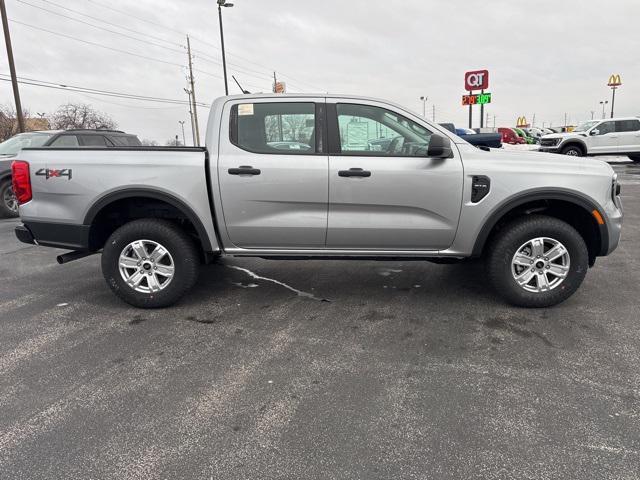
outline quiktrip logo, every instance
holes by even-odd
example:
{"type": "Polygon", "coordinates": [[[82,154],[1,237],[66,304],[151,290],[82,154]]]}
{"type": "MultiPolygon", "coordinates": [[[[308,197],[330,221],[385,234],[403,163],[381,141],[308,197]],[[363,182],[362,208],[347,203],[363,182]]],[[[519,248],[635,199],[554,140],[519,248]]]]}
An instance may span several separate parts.
{"type": "Polygon", "coordinates": [[[469,91],[478,90],[483,90],[488,88],[489,84],[489,74],[488,70],[479,70],[477,71],[472,71],[466,72],[464,76],[465,80],[465,90],[469,91]]]}

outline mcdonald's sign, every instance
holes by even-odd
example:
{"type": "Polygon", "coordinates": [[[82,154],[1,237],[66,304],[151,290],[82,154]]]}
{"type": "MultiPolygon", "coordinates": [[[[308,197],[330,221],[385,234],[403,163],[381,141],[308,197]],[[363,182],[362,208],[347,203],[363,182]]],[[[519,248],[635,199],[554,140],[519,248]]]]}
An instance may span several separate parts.
{"type": "Polygon", "coordinates": [[[618,74],[612,74],[609,78],[608,82],[608,86],[614,88],[619,86],[622,85],[621,78],[622,77],[618,74]]]}
{"type": "Polygon", "coordinates": [[[517,118],[516,127],[528,127],[529,124],[528,123],[526,119],[527,118],[523,116],[517,118]]]}

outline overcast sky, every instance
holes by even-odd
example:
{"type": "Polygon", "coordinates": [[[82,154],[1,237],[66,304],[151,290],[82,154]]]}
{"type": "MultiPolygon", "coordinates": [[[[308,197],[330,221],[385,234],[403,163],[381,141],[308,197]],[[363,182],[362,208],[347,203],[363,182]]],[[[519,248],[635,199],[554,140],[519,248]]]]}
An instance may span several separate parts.
{"type": "MultiPolygon", "coordinates": [[[[563,124],[565,112],[572,123],[603,114],[598,101],[611,99],[611,91],[606,85],[610,73],[620,73],[624,84],[616,93],[616,115],[640,115],[640,65],[639,0],[540,0],[535,2],[506,0],[412,0],[392,1],[364,0],[235,0],[235,7],[224,9],[225,39],[231,71],[249,91],[270,91],[273,69],[287,82],[289,92],[324,92],[366,95],[393,100],[416,112],[422,112],[421,94],[428,96],[427,107],[430,116],[434,104],[437,122],[452,121],[466,127],[468,111],[461,104],[464,71],[488,68],[493,102],[486,110],[498,126],[514,126],[518,116],[525,115],[530,122],[535,114],[536,124],[563,124]]],[[[197,99],[207,104],[223,93],[216,0],[6,0],[9,18],[23,23],[10,23],[18,76],[83,87],[173,99],[185,99],[185,35],[192,34],[197,99]],[[69,36],[73,39],[29,27],[25,24],[69,36]],[[98,45],[132,53],[145,58],[103,48],[98,45]],[[124,34],[111,33],[86,23],[124,34]]],[[[89,103],[111,115],[123,130],[164,143],[180,131],[179,120],[185,120],[189,137],[189,117],[187,107],[94,96],[25,85],[21,86],[23,106],[34,112],[50,112],[67,101],[89,103]]],[[[0,81],[0,103],[12,103],[11,84],[0,81]]],[[[6,56],[1,54],[0,73],[9,74],[6,56]]],[[[201,124],[206,124],[207,108],[199,108],[201,124]]],[[[230,77],[230,92],[240,93],[230,77]]]]}

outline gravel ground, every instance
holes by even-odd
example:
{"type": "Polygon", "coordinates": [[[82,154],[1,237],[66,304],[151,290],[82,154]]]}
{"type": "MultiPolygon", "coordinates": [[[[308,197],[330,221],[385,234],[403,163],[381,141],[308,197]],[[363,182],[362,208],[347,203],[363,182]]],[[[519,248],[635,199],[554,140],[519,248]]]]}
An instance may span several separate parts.
{"type": "Polygon", "coordinates": [[[640,475],[640,322],[638,307],[640,288],[640,167],[620,163],[626,219],[621,245],[612,256],[599,259],[580,290],[569,301],[552,309],[524,310],[505,306],[485,285],[481,263],[447,266],[418,262],[387,263],[336,261],[282,262],[232,258],[204,269],[197,289],[176,307],[157,311],[135,310],[118,301],[103,283],[97,255],[61,266],[55,263],[55,250],[21,244],[13,237],[14,220],[0,220],[0,479],[65,479],[186,478],[424,479],[473,478],[518,479],[637,479],[640,475]],[[268,279],[257,279],[231,265],[268,279]]]}

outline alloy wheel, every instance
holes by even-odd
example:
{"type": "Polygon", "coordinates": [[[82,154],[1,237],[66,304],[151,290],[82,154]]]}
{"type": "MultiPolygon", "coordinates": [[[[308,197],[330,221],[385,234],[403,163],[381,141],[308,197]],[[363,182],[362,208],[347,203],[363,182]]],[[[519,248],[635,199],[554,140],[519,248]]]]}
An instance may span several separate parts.
{"type": "Polygon", "coordinates": [[[526,242],[518,248],[512,259],[511,268],[513,277],[520,287],[529,292],[538,293],[552,290],[562,284],[568,275],[570,267],[570,258],[569,253],[565,246],[557,240],[546,237],[537,237],[526,242]]]}
{"type": "Polygon", "coordinates": [[[149,240],[137,240],[128,244],[121,252],[118,263],[120,273],[126,284],[136,291],[143,293],[154,293],[165,289],[171,282],[174,276],[175,268],[173,257],[166,248],[157,242],[149,240]]]}

